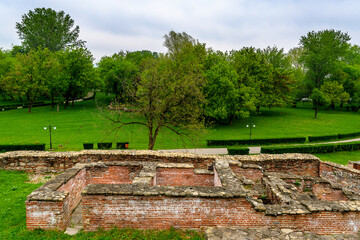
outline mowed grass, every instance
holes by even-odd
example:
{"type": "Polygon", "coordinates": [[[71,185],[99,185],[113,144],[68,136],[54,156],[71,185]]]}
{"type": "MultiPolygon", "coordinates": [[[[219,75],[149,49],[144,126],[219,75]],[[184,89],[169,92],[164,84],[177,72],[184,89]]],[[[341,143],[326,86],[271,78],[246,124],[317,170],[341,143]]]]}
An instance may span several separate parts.
{"type": "Polygon", "coordinates": [[[313,154],[322,160],[325,161],[329,161],[340,164],[345,165],[347,165],[349,161],[360,161],[360,151],[355,151],[351,152],[338,152],[322,154],[313,154]]]}
{"type": "Polygon", "coordinates": [[[58,231],[46,231],[40,230],[30,231],[26,230],[26,213],[25,204],[26,196],[42,184],[32,184],[28,182],[27,174],[21,172],[0,170],[0,225],[0,239],[12,240],[19,239],[29,240],[48,239],[128,239],[151,240],[160,239],[164,240],[173,239],[192,239],[196,240],[205,239],[204,234],[200,232],[192,231],[169,229],[171,230],[147,230],[125,229],[115,229],[110,231],[82,232],[74,236],[70,236],[58,231]]]}
{"type": "MultiPolygon", "coordinates": [[[[69,107],[65,111],[62,106],[59,112],[51,110],[49,106],[33,108],[30,114],[24,109],[20,109],[0,112],[0,144],[19,144],[46,143],[49,149],[49,131],[43,129],[50,124],[56,128],[52,133],[53,148],[57,151],[82,150],[84,141],[96,143],[101,142],[119,142],[130,141],[130,149],[147,149],[148,141],[148,132],[144,126],[136,125],[131,125],[124,128],[115,135],[114,126],[101,115],[94,100],[75,103],[74,108],[69,107]]],[[[156,142],[155,149],[190,148],[206,148],[206,139],[249,139],[249,129],[245,126],[251,123],[256,125],[252,130],[252,138],[300,137],[326,135],[341,133],[360,132],[360,113],[341,111],[320,111],[318,119],[314,119],[314,111],[308,106],[295,108],[287,107],[283,108],[261,109],[261,114],[256,114],[249,118],[232,121],[232,125],[216,125],[208,126],[202,134],[196,134],[193,141],[185,141],[167,129],[161,131],[156,142]]],[[[97,101],[107,104],[112,100],[101,94],[97,101]]],[[[133,120],[134,114],[129,113],[124,115],[127,120],[133,120]]]]}

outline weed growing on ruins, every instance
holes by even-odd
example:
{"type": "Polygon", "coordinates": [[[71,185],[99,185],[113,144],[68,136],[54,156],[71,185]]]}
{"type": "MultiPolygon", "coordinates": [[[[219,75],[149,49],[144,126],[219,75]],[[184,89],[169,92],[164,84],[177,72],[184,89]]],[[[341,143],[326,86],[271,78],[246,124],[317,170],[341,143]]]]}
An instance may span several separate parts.
{"type": "Polygon", "coordinates": [[[29,231],[26,230],[26,219],[25,204],[26,196],[42,184],[29,184],[27,174],[21,172],[0,170],[0,225],[0,239],[9,239],[13,240],[18,239],[30,240],[47,239],[120,239],[153,240],[157,239],[162,240],[174,239],[178,240],[183,239],[191,239],[196,240],[205,239],[204,234],[194,231],[187,231],[177,230],[173,228],[169,230],[147,230],[125,229],[114,229],[110,231],[102,231],[82,233],[82,232],[74,236],[69,236],[57,231],[45,231],[41,230],[29,231]]]}

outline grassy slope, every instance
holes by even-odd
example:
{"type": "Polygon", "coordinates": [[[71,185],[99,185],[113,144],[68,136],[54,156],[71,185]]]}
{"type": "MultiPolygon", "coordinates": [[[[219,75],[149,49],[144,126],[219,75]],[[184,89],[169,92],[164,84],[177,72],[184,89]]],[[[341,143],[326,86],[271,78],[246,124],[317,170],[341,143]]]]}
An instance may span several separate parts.
{"type": "Polygon", "coordinates": [[[145,231],[130,229],[107,231],[109,232],[101,231],[90,233],[80,233],[75,236],[69,236],[57,231],[44,231],[40,230],[30,231],[26,231],[26,217],[25,204],[26,196],[42,184],[33,184],[27,183],[27,175],[20,172],[0,170],[0,224],[0,239],[9,239],[13,240],[18,239],[30,240],[47,239],[155,239],[161,239],[165,240],[172,239],[204,239],[204,234],[193,231],[185,231],[170,229],[172,230],[159,231],[153,230],[145,231]]]}
{"type": "Polygon", "coordinates": [[[313,154],[322,160],[325,161],[329,161],[344,165],[347,165],[349,161],[360,161],[360,151],[356,151],[352,152],[339,152],[323,154],[313,154]]]}
{"type": "MultiPolygon", "coordinates": [[[[49,148],[49,132],[42,129],[50,124],[58,128],[52,131],[53,145],[56,151],[73,150],[82,150],[82,142],[105,142],[130,141],[130,147],[134,149],[147,149],[147,130],[142,126],[130,126],[118,133],[116,137],[112,134],[112,128],[108,121],[103,119],[100,115],[93,100],[76,103],[74,108],[65,110],[61,108],[59,112],[50,110],[49,106],[33,108],[33,112],[29,115],[26,109],[22,109],[0,112],[0,144],[7,144],[46,143],[49,148]]],[[[314,111],[306,106],[302,108],[283,108],[261,109],[261,115],[256,115],[247,119],[235,120],[232,125],[218,125],[207,128],[207,132],[198,136],[195,142],[187,142],[185,146],[180,138],[168,131],[163,131],[159,133],[155,149],[206,147],[206,139],[249,139],[249,129],[245,127],[250,121],[257,126],[251,130],[253,138],[294,137],[324,135],[354,132],[360,131],[360,113],[340,111],[321,111],[317,119],[313,119],[314,111]]],[[[102,97],[102,101],[110,101],[102,97]]]]}

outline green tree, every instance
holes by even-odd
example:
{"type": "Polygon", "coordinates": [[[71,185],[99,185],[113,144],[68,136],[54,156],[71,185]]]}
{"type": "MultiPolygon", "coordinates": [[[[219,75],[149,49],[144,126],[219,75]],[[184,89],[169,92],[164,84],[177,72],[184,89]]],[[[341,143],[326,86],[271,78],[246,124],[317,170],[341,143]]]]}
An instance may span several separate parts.
{"type": "Polygon", "coordinates": [[[56,11],[50,8],[36,8],[32,11],[30,11],[22,16],[22,21],[16,23],[16,27],[19,37],[22,41],[23,47],[31,49],[37,49],[38,47],[47,48],[51,51],[57,51],[69,47],[84,47],[84,41],[78,39],[80,30],[78,26],[74,26],[74,20],[67,14],[63,11],[56,12],[56,11]]]}
{"type": "Polygon", "coordinates": [[[33,104],[39,96],[46,94],[48,90],[46,82],[58,73],[60,68],[57,60],[53,53],[52,53],[47,49],[39,49],[37,50],[32,50],[26,54],[17,54],[16,57],[17,60],[15,66],[7,75],[3,80],[4,85],[9,93],[11,92],[17,95],[25,95],[29,102],[29,113],[31,113],[31,109],[33,104]]]}
{"type": "Polygon", "coordinates": [[[4,85],[6,82],[2,80],[14,69],[16,59],[11,54],[11,52],[7,51],[2,51],[4,50],[0,49],[0,95],[1,93],[4,97],[7,95],[14,99],[13,94],[11,91],[7,91],[8,88],[4,85]]]}
{"type": "Polygon", "coordinates": [[[254,89],[256,91],[253,95],[256,99],[255,103],[258,113],[261,107],[265,107],[284,106],[290,101],[289,88],[291,81],[291,73],[289,69],[287,69],[290,65],[283,51],[276,48],[268,48],[264,50],[256,49],[252,47],[248,48],[246,47],[238,51],[231,52],[231,62],[239,77],[239,83],[247,87],[254,89]]]}
{"type": "Polygon", "coordinates": [[[210,51],[207,58],[206,68],[206,84],[204,90],[206,101],[204,112],[207,117],[213,119],[218,122],[225,121],[230,124],[235,117],[245,117],[249,116],[250,110],[255,110],[255,98],[252,97],[250,93],[252,89],[248,88],[244,84],[238,83],[238,75],[231,65],[226,55],[221,52],[214,52],[210,51]]]}
{"type": "Polygon", "coordinates": [[[114,116],[108,116],[108,118],[117,124],[117,129],[133,124],[139,124],[145,126],[148,130],[148,149],[153,149],[158,135],[162,129],[166,128],[183,137],[192,138],[203,124],[201,120],[202,112],[204,78],[203,73],[202,58],[206,55],[205,46],[194,41],[183,41],[182,35],[192,39],[188,34],[170,32],[170,35],[165,35],[165,43],[171,42],[171,46],[176,46],[176,51],[172,52],[173,48],[169,48],[169,53],[155,58],[148,58],[144,63],[137,91],[137,100],[134,104],[139,111],[139,113],[142,118],[138,121],[124,121],[122,117],[122,112],[120,111],[114,116]],[[182,41],[177,42],[178,38],[182,41]]]}
{"type": "Polygon", "coordinates": [[[133,101],[136,94],[136,89],[139,78],[140,71],[139,66],[132,61],[128,59],[124,53],[115,54],[110,57],[102,57],[98,65],[100,76],[103,80],[106,86],[106,90],[115,94],[116,101],[124,103],[126,102],[133,101]]]}
{"type": "Polygon", "coordinates": [[[330,106],[333,110],[335,108],[335,104],[338,103],[343,103],[348,101],[350,97],[348,93],[344,92],[343,86],[337,82],[335,81],[327,81],[322,85],[320,90],[321,90],[326,97],[327,97],[330,102],[329,108],[330,106]]]}
{"type": "Polygon", "coordinates": [[[314,88],[320,88],[327,78],[328,80],[336,69],[337,65],[345,55],[347,50],[349,46],[350,36],[346,33],[340,31],[330,30],[324,30],[316,32],[314,31],[308,33],[306,36],[302,36],[300,40],[300,45],[303,49],[302,60],[306,69],[306,84],[310,91],[314,88]]]}
{"type": "Polygon", "coordinates": [[[82,48],[76,48],[72,49],[67,49],[62,52],[58,57],[62,68],[62,77],[67,81],[63,84],[67,87],[63,93],[63,97],[65,100],[65,109],[71,100],[73,106],[75,100],[83,97],[87,95],[90,91],[93,91],[101,86],[101,81],[99,81],[98,71],[94,68],[93,63],[93,57],[90,52],[86,49],[82,48]]]}
{"type": "Polygon", "coordinates": [[[324,106],[328,105],[330,101],[329,100],[324,93],[320,90],[316,88],[315,88],[310,96],[311,100],[312,98],[313,108],[315,112],[315,119],[317,119],[317,116],[319,111],[322,106],[324,106]]]}

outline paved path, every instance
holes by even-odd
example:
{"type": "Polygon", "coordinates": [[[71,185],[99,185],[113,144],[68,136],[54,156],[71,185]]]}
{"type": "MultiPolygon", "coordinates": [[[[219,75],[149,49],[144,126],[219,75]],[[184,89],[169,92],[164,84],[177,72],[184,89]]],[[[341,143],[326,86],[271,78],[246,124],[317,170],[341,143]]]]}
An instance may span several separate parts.
{"type": "Polygon", "coordinates": [[[188,153],[197,154],[213,154],[211,155],[218,154],[228,154],[227,148],[199,148],[195,149],[178,149],[162,150],[158,150],[158,151],[163,153],[174,152],[188,153]]]}
{"type": "MultiPolygon", "coordinates": [[[[162,150],[157,150],[164,153],[169,152],[179,152],[183,153],[202,154],[212,154],[210,155],[219,154],[228,154],[227,148],[198,148],[196,149],[178,149],[162,150]]],[[[360,141],[360,138],[355,138],[357,139],[352,139],[335,141],[331,142],[315,143],[307,143],[306,145],[328,144],[351,142],[360,141]]],[[[260,154],[261,152],[261,146],[253,146],[251,147],[247,147],[250,149],[249,154],[260,154]]]]}

